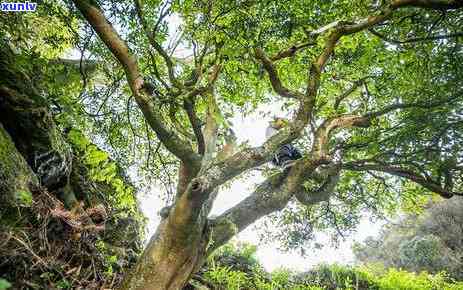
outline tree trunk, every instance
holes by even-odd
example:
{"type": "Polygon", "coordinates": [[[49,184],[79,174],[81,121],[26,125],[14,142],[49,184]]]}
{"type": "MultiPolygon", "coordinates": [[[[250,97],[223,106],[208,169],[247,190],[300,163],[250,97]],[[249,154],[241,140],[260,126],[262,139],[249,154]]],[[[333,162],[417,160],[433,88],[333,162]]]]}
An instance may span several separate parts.
{"type": "Polygon", "coordinates": [[[182,289],[190,279],[192,275],[200,268],[206,256],[206,251],[209,241],[209,237],[208,233],[195,226],[190,233],[184,235],[174,227],[168,217],[161,222],[137,263],[135,267],[126,278],[121,288],[123,290],[171,290],[182,289]]]}

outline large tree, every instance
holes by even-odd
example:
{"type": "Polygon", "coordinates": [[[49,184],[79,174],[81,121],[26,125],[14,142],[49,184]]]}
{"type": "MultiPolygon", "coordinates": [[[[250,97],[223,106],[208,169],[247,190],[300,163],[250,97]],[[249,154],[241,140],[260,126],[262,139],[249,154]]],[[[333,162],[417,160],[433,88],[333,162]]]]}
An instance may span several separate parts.
{"type": "Polygon", "coordinates": [[[81,67],[84,89],[91,83],[95,92],[104,88],[116,88],[105,93],[81,93],[83,107],[93,109],[88,115],[94,118],[92,130],[101,129],[98,136],[113,148],[123,148],[133,156],[144,156],[148,173],[152,163],[161,166],[152,170],[151,178],[162,181],[171,179],[170,172],[177,169],[175,193],[171,196],[172,206],[165,210],[162,220],[135,267],[124,281],[122,289],[180,289],[200,266],[207,255],[260,218],[281,211],[280,223],[288,228],[289,246],[311,235],[310,224],[333,228],[340,233],[354,224],[363,208],[385,213],[400,196],[412,199],[422,192],[430,191],[447,198],[462,194],[462,108],[463,50],[458,41],[463,35],[458,29],[463,25],[462,1],[454,0],[328,1],[120,1],[72,0],[67,9],[78,12],[60,15],[70,21],[77,15],[83,16],[82,26],[74,31],[83,56],[92,55],[105,72],[92,82],[81,67]],[[229,119],[237,110],[248,112],[263,104],[270,104],[276,101],[283,102],[292,116],[286,127],[259,147],[236,146],[229,119]],[[219,216],[208,218],[213,202],[222,186],[256,168],[266,168],[267,179],[242,201],[219,216]],[[268,171],[266,165],[280,145],[298,141],[304,156],[287,171],[268,171]],[[170,36],[168,21],[179,22],[179,33],[170,36]],[[188,52],[186,57],[174,52],[179,46],[188,52]],[[134,99],[142,115],[130,107],[134,99]],[[141,144],[132,153],[130,147],[135,141],[141,144]],[[127,120],[120,118],[124,111],[128,113],[127,120]],[[120,80],[125,73],[126,83],[120,80]]]}

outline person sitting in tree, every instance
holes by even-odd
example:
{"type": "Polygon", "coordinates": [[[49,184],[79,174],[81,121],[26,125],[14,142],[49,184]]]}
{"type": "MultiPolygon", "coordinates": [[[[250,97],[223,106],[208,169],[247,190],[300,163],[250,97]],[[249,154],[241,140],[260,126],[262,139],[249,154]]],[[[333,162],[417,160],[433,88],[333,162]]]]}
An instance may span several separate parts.
{"type": "MultiPolygon", "coordinates": [[[[275,154],[272,160],[272,164],[280,167],[286,169],[293,165],[295,160],[300,159],[302,156],[300,152],[291,144],[286,144],[281,146],[275,154]]],[[[288,121],[287,119],[278,117],[274,117],[272,121],[269,122],[269,125],[266,130],[266,138],[267,140],[278,132],[282,128],[287,125],[288,121]]]]}

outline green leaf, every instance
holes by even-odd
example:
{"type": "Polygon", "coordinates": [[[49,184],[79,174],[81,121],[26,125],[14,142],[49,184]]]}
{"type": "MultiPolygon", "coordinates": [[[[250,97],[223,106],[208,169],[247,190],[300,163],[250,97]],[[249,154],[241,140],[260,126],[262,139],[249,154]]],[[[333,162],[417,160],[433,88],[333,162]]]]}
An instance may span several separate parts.
{"type": "Polygon", "coordinates": [[[33,197],[31,192],[25,190],[21,190],[16,192],[16,198],[21,204],[22,205],[28,207],[32,205],[33,201],[33,197]]]}
{"type": "Polygon", "coordinates": [[[13,285],[10,283],[6,280],[2,278],[0,278],[0,290],[4,290],[8,289],[13,285]]]}

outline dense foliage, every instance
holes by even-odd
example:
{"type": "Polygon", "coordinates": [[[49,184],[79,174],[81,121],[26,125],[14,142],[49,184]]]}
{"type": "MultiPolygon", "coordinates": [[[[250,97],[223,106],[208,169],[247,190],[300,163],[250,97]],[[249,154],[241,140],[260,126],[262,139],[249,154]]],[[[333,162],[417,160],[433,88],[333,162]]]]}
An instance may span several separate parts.
{"type": "Polygon", "coordinates": [[[409,271],[427,271],[431,273],[437,273],[444,270],[450,275],[459,280],[463,279],[463,266],[462,261],[463,257],[461,236],[463,232],[463,199],[459,198],[436,202],[430,202],[422,213],[408,214],[402,217],[398,221],[387,224],[378,237],[370,237],[362,243],[355,245],[354,252],[358,260],[365,263],[379,263],[387,267],[393,267],[405,269],[409,271]]]}
{"type": "MultiPolygon", "coordinates": [[[[341,38],[321,78],[311,128],[321,125],[324,120],[346,114],[367,114],[373,112],[384,112],[386,116],[373,120],[368,129],[345,130],[330,141],[330,154],[341,155],[348,171],[342,171],[340,180],[329,202],[321,202],[308,208],[298,203],[291,203],[289,208],[271,215],[269,223],[278,225],[281,230],[265,236],[281,239],[285,247],[301,247],[312,237],[314,229],[326,230],[337,236],[349,233],[356,226],[365,208],[379,216],[394,210],[400,203],[419,198],[424,191],[403,178],[399,190],[396,177],[415,175],[423,178],[431,192],[436,184],[450,185],[456,193],[461,183],[458,166],[461,162],[460,142],[461,134],[460,85],[462,76],[460,63],[462,55],[458,32],[462,19],[460,10],[446,12],[406,8],[382,26],[341,38]],[[399,103],[397,110],[387,111],[399,103]]],[[[215,113],[219,123],[218,144],[224,144],[232,117],[278,101],[288,113],[297,108],[297,99],[281,97],[266,77],[266,68],[255,55],[254,48],[260,47],[272,58],[280,80],[290,91],[303,92],[310,64],[323,50],[328,36],[311,37],[309,32],[336,20],[353,21],[375,12],[379,4],[374,1],[349,1],[330,3],[309,1],[217,2],[187,1],[168,3],[143,2],[137,7],[138,1],[115,4],[110,1],[101,1],[101,6],[109,20],[121,27],[118,31],[139,60],[140,71],[153,86],[159,112],[166,125],[178,132],[180,138],[196,143],[194,125],[189,124],[189,112],[183,108],[194,99],[196,117],[204,123],[210,98],[199,95],[193,98],[188,94],[207,85],[206,75],[214,63],[221,64],[221,72],[216,83],[216,101],[221,109],[215,113]],[[297,47],[289,56],[277,59],[278,52],[285,51],[288,43],[297,47]],[[195,83],[191,88],[177,88],[176,83],[195,83]],[[159,43],[171,57],[169,61],[164,58],[159,43]],[[146,28],[155,29],[154,40],[150,33],[146,28]],[[204,71],[196,76],[199,64],[204,71]]],[[[166,186],[163,198],[171,202],[175,191],[177,163],[147,127],[142,115],[131,106],[135,100],[121,90],[124,85],[123,75],[93,31],[86,27],[78,33],[79,46],[93,59],[100,60],[106,82],[92,85],[90,77],[83,92],[85,109],[92,124],[92,134],[97,134],[114,154],[114,158],[126,165],[138,164],[140,182],[147,180],[141,177],[157,176],[155,183],[166,186]]],[[[314,143],[310,132],[305,132],[299,142],[303,149],[314,143]]]]}
{"type": "MultiPolygon", "coordinates": [[[[56,29],[56,25],[63,25],[60,19],[43,10],[36,14],[2,14],[0,28],[0,142],[0,289],[84,289],[111,288],[120,283],[127,268],[135,263],[141,250],[144,237],[144,218],[139,210],[135,195],[136,189],[125,174],[125,170],[97,145],[81,132],[86,127],[69,117],[80,113],[78,105],[72,110],[65,105],[74,102],[79,95],[80,81],[79,65],[77,61],[56,58],[72,47],[71,34],[65,29],[56,29]]],[[[58,6],[50,5],[51,11],[59,10],[58,6]]]]}

